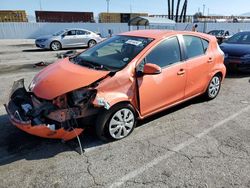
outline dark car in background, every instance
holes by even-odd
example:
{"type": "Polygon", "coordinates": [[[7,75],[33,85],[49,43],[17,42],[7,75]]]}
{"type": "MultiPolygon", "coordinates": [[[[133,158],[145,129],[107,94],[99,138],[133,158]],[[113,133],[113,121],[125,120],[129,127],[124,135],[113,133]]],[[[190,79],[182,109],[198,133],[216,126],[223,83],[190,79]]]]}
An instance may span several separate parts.
{"type": "Polygon", "coordinates": [[[230,38],[220,45],[221,50],[224,52],[225,56],[225,64],[229,70],[235,71],[242,67],[246,67],[250,68],[250,31],[243,31],[245,32],[240,32],[234,35],[230,38]]]}
{"type": "Polygon", "coordinates": [[[220,44],[225,40],[229,38],[230,38],[231,35],[229,31],[223,30],[212,30],[209,32],[207,33],[216,37],[219,44],[220,44]]]}

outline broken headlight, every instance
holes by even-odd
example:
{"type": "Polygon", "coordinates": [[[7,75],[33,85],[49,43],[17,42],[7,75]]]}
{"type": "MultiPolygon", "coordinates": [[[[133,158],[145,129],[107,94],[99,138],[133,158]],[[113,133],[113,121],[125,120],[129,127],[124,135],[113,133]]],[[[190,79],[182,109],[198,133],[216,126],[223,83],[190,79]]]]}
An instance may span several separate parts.
{"type": "Polygon", "coordinates": [[[72,103],[74,105],[84,105],[89,102],[91,101],[95,98],[97,91],[95,89],[89,88],[82,88],[77,90],[76,90],[70,93],[71,104],[72,103]]]}

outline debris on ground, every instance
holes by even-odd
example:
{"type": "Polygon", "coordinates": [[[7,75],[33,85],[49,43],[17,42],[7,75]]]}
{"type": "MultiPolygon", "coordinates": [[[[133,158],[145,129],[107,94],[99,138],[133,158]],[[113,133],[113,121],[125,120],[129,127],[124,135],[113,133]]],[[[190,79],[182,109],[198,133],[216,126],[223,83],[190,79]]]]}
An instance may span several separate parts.
{"type": "Polygon", "coordinates": [[[62,53],[57,53],[56,57],[57,55],[57,58],[61,58],[62,60],[62,58],[71,57],[75,55],[76,55],[77,51],[75,50],[69,50],[71,51],[67,51],[62,53]]]}

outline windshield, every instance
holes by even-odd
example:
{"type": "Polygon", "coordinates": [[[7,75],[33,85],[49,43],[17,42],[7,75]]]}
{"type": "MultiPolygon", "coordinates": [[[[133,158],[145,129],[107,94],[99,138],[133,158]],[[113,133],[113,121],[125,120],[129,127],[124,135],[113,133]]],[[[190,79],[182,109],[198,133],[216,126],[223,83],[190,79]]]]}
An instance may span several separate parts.
{"type": "Polygon", "coordinates": [[[74,63],[84,66],[86,66],[97,69],[104,69],[114,71],[120,70],[124,67],[136,57],[153,39],[139,37],[125,36],[119,36],[119,35],[111,38],[85,51],[72,59],[74,63]]]}
{"type": "Polygon", "coordinates": [[[64,33],[66,31],[64,30],[57,32],[52,35],[54,36],[58,36],[64,33]]]}
{"type": "Polygon", "coordinates": [[[234,35],[226,41],[224,42],[229,43],[233,43],[246,44],[250,44],[250,32],[240,32],[242,33],[238,33],[234,35]]]}
{"type": "Polygon", "coordinates": [[[210,31],[208,34],[215,36],[223,35],[224,33],[224,31],[222,30],[212,30],[214,31],[210,31]]]}

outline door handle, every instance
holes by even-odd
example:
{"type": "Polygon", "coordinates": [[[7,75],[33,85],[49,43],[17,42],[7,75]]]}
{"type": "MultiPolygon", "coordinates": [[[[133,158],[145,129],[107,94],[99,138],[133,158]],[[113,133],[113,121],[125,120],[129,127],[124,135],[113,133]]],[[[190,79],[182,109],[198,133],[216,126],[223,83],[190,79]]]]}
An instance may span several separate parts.
{"type": "Polygon", "coordinates": [[[185,74],[185,70],[184,69],[180,69],[178,73],[177,71],[177,75],[180,76],[185,74]]]}
{"type": "Polygon", "coordinates": [[[208,60],[208,63],[212,63],[213,62],[213,58],[210,57],[208,60]]]}

